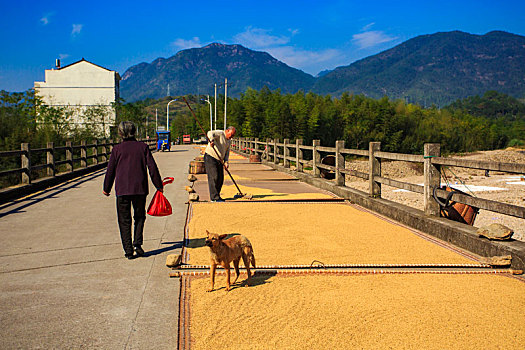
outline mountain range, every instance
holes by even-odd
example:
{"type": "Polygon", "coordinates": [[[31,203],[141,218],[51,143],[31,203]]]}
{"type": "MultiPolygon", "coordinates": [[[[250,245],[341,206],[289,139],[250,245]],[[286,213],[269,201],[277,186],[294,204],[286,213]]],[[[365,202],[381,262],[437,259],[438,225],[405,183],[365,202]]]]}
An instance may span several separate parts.
{"type": "Polygon", "coordinates": [[[286,65],[265,52],[254,51],[239,45],[229,45],[214,43],[201,48],[183,50],[168,59],[159,58],[151,63],[142,63],[128,69],[123,75],[121,83],[121,95],[127,102],[166,96],[169,88],[170,95],[197,94],[211,93],[214,83],[221,83],[228,77],[228,96],[237,96],[250,88],[258,90],[265,86],[273,90],[279,88],[284,93],[294,93],[300,90],[324,95],[328,94],[338,96],[345,92],[365,95],[376,98],[387,96],[393,99],[404,99],[410,102],[426,105],[435,104],[441,106],[461,98],[482,94],[489,90],[494,90],[519,98],[525,97],[525,37],[501,31],[493,31],[481,36],[457,31],[418,36],[380,53],[330,71],[323,71],[316,77],[286,65]]]}
{"type": "Polygon", "coordinates": [[[267,53],[250,50],[240,45],[228,45],[213,43],[203,47],[183,50],[168,59],[158,58],[150,64],[144,63],[134,66],[127,70],[122,77],[121,88],[121,95],[127,102],[150,98],[158,98],[166,96],[168,87],[171,96],[175,96],[187,94],[208,94],[214,90],[214,84],[224,83],[226,77],[229,81],[228,88],[228,96],[237,96],[249,87],[258,90],[265,86],[273,90],[279,88],[285,93],[293,93],[300,89],[310,88],[315,81],[314,77],[300,70],[290,67],[267,53]]]}

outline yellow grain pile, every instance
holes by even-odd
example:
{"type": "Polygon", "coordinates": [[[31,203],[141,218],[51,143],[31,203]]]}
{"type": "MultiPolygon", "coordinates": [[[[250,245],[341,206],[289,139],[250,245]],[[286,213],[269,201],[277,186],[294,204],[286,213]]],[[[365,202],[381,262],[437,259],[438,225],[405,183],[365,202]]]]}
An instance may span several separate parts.
{"type": "Polygon", "coordinates": [[[189,243],[190,264],[209,264],[209,250],[204,245],[206,230],[217,233],[238,233],[248,237],[253,246],[257,263],[261,265],[290,264],[310,264],[314,259],[329,264],[358,263],[366,264],[451,263],[473,263],[472,261],[449,250],[429,242],[403,227],[389,223],[369,213],[358,210],[346,204],[318,204],[262,203],[252,202],[250,203],[201,203],[193,205],[193,215],[189,227],[189,243]]]}
{"type": "MultiPolygon", "coordinates": [[[[525,283],[507,277],[491,275],[361,275],[357,276],[335,276],[255,277],[256,286],[235,288],[228,292],[223,289],[209,293],[205,292],[209,279],[194,279],[191,284],[191,333],[194,340],[191,349],[440,349],[525,349],[525,283]]],[[[224,277],[219,275],[215,286],[224,287],[224,277]]]]}
{"type": "MultiPolygon", "coordinates": [[[[244,194],[248,193],[253,195],[252,200],[268,200],[311,199],[315,199],[334,198],[331,195],[323,193],[296,193],[292,194],[288,193],[281,193],[275,192],[271,190],[257,187],[252,187],[238,184],[241,191],[244,194]]],[[[221,197],[227,199],[232,199],[238,192],[237,188],[233,185],[224,185],[221,191],[221,197]]],[[[241,180],[246,180],[249,178],[241,177],[236,175],[232,175],[236,181],[241,180]]]]}
{"type": "Polygon", "coordinates": [[[229,156],[229,160],[242,160],[246,159],[246,157],[235,153],[234,152],[230,152],[229,156]]]}

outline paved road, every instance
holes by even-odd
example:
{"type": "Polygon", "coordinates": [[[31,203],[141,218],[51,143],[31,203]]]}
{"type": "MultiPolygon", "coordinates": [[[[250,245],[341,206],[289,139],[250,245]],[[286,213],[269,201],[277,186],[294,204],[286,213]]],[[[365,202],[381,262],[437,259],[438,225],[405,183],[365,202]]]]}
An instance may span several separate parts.
{"type": "Polygon", "coordinates": [[[162,176],[175,176],[175,182],[167,186],[165,193],[173,207],[173,215],[161,218],[147,217],[144,236],[146,257],[129,261],[124,258],[116,220],[115,197],[106,198],[101,193],[105,169],[0,207],[0,301],[0,349],[52,349],[94,348],[113,349],[176,349],[177,336],[179,280],[168,278],[169,271],[165,266],[166,255],[179,252],[181,248],[186,210],[187,195],[183,188],[187,183],[188,162],[199,153],[191,146],[177,146],[175,152],[154,154],[162,176]]]}

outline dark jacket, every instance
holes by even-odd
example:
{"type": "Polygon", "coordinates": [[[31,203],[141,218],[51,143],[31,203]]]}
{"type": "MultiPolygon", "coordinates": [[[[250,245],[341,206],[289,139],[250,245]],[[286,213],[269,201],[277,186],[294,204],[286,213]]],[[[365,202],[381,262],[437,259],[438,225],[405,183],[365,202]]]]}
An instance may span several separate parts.
{"type": "Polygon", "coordinates": [[[119,144],[114,146],[109,161],[104,181],[103,191],[109,194],[115,181],[115,191],[117,196],[128,195],[147,195],[149,191],[148,188],[147,169],[149,169],[149,173],[154,186],[158,189],[163,189],[162,180],[158,168],[149,148],[145,143],[137,141],[134,139],[126,139],[119,144]]]}

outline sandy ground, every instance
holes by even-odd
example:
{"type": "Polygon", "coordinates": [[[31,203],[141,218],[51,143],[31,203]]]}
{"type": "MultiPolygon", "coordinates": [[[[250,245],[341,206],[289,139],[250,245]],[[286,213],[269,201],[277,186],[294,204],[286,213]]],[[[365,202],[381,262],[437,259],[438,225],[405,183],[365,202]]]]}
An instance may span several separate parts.
{"type": "Polygon", "coordinates": [[[216,233],[241,234],[249,238],[252,244],[258,265],[295,264],[310,264],[315,260],[328,264],[408,264],[412,263],[471,264],[476,262],[454,252],[423,239],[405,227],[390,223],[368,212],[359,210],[348,204],[325,204],[260,203],[200,203],[193,205],[193,215],[189,225],[189,249],[190,263],[198,265],[209,264],[209,248],[204,246],[206,230],[216,233]]]}
{"type": "MultiPolygon", "coordinates": [[[[452,187],[457,186],[461,190],[477,197],[525,207],[525,174],[509,174],[494,172],[490,172],[488,178],[482,170],[459,168],[452,168],[444,170],[452,187]]],[[[423,171],[422,165],[399,161],[397,162],[383,162],[382,167],[383,176],[404,182],[423,185],[423,171]]],[[[513,238],[525,241],[525,220],[484,210],[480,210],[474,224],[475,227],[481,227],[493,223],[500,223],[513,229],[515,233],[513,238]]],[[[495,161],[509,163],[525,163],[525,150],[519,150],[510,148],[506,150],[500,150],[480,152],[464,155],[454,155],[453,158],[473,159],[487,161],[495,161]]],[[[423,198],[421,194],[404,191],[388,186],[382,186],[382,197],[386,199],[419,209],[423,211],[423,198]]],[[[362,191],[368,192],[368,182],[355,177],[347,177],[346,185],[362,191]]],[[[368,172],[368,161],[353,161],[346,163],[346,167],[363,172],[368,172]]]]}
{"type": "MultiPolygon", "coordinates": [[[[525,284],[509,277],[490,275],[352,275],[348,276],[308,276],[278,277],[258,276],[254,278],[254,285],[247,287],[235,287],[228,293],[223,289],[210,293],[204,292],[210,283],[208,278],[194,279],[191,283],[191,332],[193,336],[192,349],[450,349],[524,349],[525,345],[525,284]]],[[[224,286],[224,276],[218,276],[217,285],[224,286]]]]}

